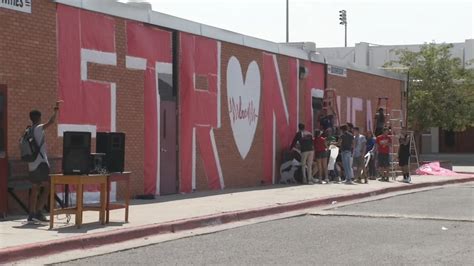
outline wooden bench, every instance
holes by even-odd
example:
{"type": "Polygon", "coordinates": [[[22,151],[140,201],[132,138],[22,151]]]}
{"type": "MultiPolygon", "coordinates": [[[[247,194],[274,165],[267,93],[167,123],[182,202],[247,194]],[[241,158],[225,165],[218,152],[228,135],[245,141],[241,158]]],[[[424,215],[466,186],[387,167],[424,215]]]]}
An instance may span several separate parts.
{"type": "MultiPolygon", "coordinates": [[[[16,201],[25,212],[25,213],[29,213],[28,203],[25,204],[15,192],[28,190],[30,195],[32,184],[29,179],[28,163],[20,160],[8,160],[8,192],[12,198],[16,201]]],[[[62,166],[62,158],[49,158],[50,168],[50,173],[60,173],[62,166]]],[[[56,201],[62,206],[64,206],[63,202],[55,194],[56,201]]],[[[45,207],[46,212],[50,210],[45,207]]]]}

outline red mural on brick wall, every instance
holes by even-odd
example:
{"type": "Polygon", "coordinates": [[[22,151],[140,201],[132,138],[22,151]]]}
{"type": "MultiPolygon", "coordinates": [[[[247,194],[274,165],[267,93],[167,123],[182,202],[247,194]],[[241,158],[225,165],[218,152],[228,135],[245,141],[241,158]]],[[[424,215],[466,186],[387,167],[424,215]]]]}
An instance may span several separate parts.
{"type": "Polygon", "coordinates": [[[271,184],[275,182],[275,164],[280,161],[276,153],[276,141],[278,136],[278,141],[281,150],[288,149],[291,143],[293,135],[297,128],[298,115],[297,108],[298,88],[297,90],[298,69],[299,61],[296,59],[288,59],[289,72],[288,74],[290,82],[288,84],[288,104],[285,96],[276,56],[272,54],[263,53],[263,73],[264,77],[263,84],[263,92],[264,140],[264,156],[263,160],[264,172],[264,183],[271,184]]]}
{"type": "MultiPolygon", "coordinates": [[[[59,95],[65,102],[59,120],[59,134],[66,130],[81,131],[115,131],[116,100],[114,83],[89,80],[87,64],[92,63],[110,65],[116,65],[117,59],[115,44],[115,22],[112,18],[99,14],[59,5],[58,10],[59,78],[59,95]]],[[[196,187],[196,170],[197,150],[202,161],[209,189],[224,189],[224,181],[214,131],[221,127],[221,96],[221,43],[215,40],[180,32],[179,37],[180,64],[179,87],[180,105],[180,154],[180,192],[192,192],[196,187]]],[[[259,65],[254,60],[244,80],[237,57],[228,67],[227,76],[238,77],[239,85],[235,88],[238,102],[231,101],[231,116],[223,116],[227,119],[247,118],[256,123],[260,112],[259,101],[263,106],[263,159],[264,174],[263,179],[266,184],[273,184],[276,180],[275,171],[276,165],[280,160],[280,152],[288,148],[299,121],[298,112],[300,108],[299,97],[299,59],[285,57],[283,58],[286,80],[282,81],[276,55],[262,52],[263,62],[263,81],[260,81],[259,65]],[[258,84],[262,84],[263,89],[261,101],[259,92],[252,93],[259,88],[258,84]],[[256,102],[248,101],[251,95],[256,102]]],[[[126,68],[130,70],[144,71],[144,112],[145,116],[144,137],[144,187],[144,194],[159,194],[160,170],[160,129],[160,98],[157,81],[160,73],[172,74],[172,37],[170,32],[140,23],[127,21],[126,26],[126,68]]],[[[308,64],[310,74],[304,90],[306,124],[311,124],[311,89],[324,87],[324,70],[322,65],[308,64]]],[[[246,145],[251,145],[255,133],[256,125],[244,127],[236,124],[233,129],[239,131],[233,137],[247,136],[248,138],[239,151],[244,159],[249,149],[246,145]]]]}
{"type": "Polygon", "coordinates": [[[160,157],[159,149],[160,147],[159,123],[160,115],[160,98],[157,79],[161,72],[168,74],[172,69],[172,63],[171,32],[160,30],[156,28],[146,26],[140,23],[127,22],[127,53],[126,64],[128,69],[145,70],[144,98],[144,112],[145,116],[144,141],[145,150],[144,163],[144,193],[150,195],[158,195],[160,191],[156,188],[160,181],[160,157]]]}
{"type": "MultiPolygon", "coordinates": [[[[115,50],[115,21],[111,18],[99,14],[61,5],[58,5],[57,19],[58,23],[58,73],[59,79],[58,94],[60,99],[64,101],[58,120],[58,133],[61,137],[65,131],[84,131],[91,132],[94,137],[97,131],[115,131],[116,85],[108,82],[88,80],[88,62],[107,65],[116,65],[117,58],[115,50]]],[[[98,186],[90,185],[84,189],[91,192],[98,191],[98,186]]],[[[86,200],[96,200],[98,193],[93,193],[94,195],[86,200]]]]}
{"type": "MultiPolygon", "coordinates": [[[[89,80],[88,73],[88,63],[92,63],[116,66],[117,60],[115,38],[115,20],[107,16],[70,7],[58,5],[58,18],[59,94],[64,103],[59,119],[58,129],[60,137],[64,131],[89,131],[95,136],[96,131],[116,131],[116,83],[89,80]]],[[[144,194],[159,194],[157,187],[159,180],[159,122],[160,98],[157,79],[161,72],[168,75],[172,73],[172,37],[170,32],[147,26],[140,23],[128,22],[126,26],[127,45],[126,65],[127,69],[144,71],[145,80],[144,89],[144,112],[145,116],[144,133],[144,146],[148,148],[144,150],[144,194]]]]}
{"type": "Polygon", "coordinates": [[[213,130],[220,127],[220,42],[213,40],[184,33],[180,33],[180,51],[181,55],[180,60],[180,110],[181,114],[180,129],[180,161],[181,173],[180,192],[192,192],[196,187],[196,151],[198,145],[208,181],[208,187],[211,189],[219,189],[224,188],[224,182],[213,130]],[[201,78],[207,81],[207,88],[196,88],[196,82],[197,78],[201,78]]]}
{"type": "Polygon", "coordinates": [[[64,131],[89,131],[94,135],[96,131],[115,131],[115,83],[88,80],[87,67],[88,62],[107,65],[116,65],[115,34],[115,21],[111,18],[98,14],[58,4],[58,50],[59,62],[58,66],[59,76],[59,95],[64,104],[59,116],[59,123],[58,128],[60,137],[64,131]]]}

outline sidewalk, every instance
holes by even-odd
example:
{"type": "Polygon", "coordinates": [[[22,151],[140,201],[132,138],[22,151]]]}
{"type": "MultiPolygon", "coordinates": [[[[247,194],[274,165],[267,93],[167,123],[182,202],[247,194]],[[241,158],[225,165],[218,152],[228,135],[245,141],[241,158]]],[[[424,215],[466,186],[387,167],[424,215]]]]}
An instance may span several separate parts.
{"type": "Polygon", "coordinates": [[[64,215],[59,216],[53,230],[48,230],[48,225],[29,225],[25,223],[25,218],[0,222],[0,263],[41,254],[44,255],[67,250],[85,248],[137,238],[152,234],[167,233],[241,220],[328,204],[334,201],[341,202],[396,191],[413,189],[423,187],[474,181],[474,174],[461,177],[423,176],[416,176],[412,178],[413,183],[409,184],[393,181],[389,183],[376,181],[372,181],[368,184],[349,185],[337,184],[289,186],[280,185],[242,190],[228,190],[217,192],[197,193],[186,195],[163,196],[156,200],[134,200],[130,209],[130,223],[124,224],[124,210],[111,211],[111,223],[106,226],[98,224],[98,212],[84,212],[84,223],[82,229],[75,229],[73,216],[70,224],[66,224],[64,215]]]}

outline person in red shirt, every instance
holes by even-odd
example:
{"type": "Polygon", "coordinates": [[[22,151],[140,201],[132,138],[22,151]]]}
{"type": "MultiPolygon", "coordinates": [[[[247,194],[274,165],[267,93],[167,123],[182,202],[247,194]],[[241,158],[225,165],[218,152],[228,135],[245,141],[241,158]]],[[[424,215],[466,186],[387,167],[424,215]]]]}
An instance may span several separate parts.
{"type": "Polygon", "coordinates": [[[315,137],[313,141],[314,147],[316,165],[318,170],[319,178],[319,183],[323,183],[323,178],[327,184],[328,182],[329,184],[328,167],[328,152],[327,147],[326,140],[322,135],[322,131],[318,130],[315,130],[315,134],[314,135],[315,137]]]}
{"type": "Polygon", "coordinates": [[[377,150],[378,156],[377,155],[378,165],[380,169],[380,173],[382,173],[381,181],[389,181],[388,172],[388,171],[390,164],[390,150],[392,141],[388,134],[389,134],[389,130],[388,128],[384,128],[383,130],[383,134],[378,136],[376,139],[377,150]]]}

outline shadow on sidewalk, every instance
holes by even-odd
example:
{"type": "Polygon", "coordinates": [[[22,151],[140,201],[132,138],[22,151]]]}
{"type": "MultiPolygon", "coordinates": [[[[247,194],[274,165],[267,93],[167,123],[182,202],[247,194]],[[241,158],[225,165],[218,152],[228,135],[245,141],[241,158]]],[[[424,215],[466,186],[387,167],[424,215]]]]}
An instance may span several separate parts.
{"type": "Polygon", "coordinates": [[[64,223],[58,224],[55,223],[55,227],[52,229],[47,231],[54,231],[60,234],[71,234],[86,233],[93,230],[100,229],[108,227],[108,228],[113,227],[121,227],[126,223],[124,222],[111,222],[105,225],[103,225],[99,223],[94,221],[94,222],[87,223],[83,223],[81,227],[79,229],[75,226],[74,222],[72,222],[68,224],[64,223]]]}
{"type": "Polygon", "coordinates": [[[236,193],[241,193],[255,191],[259,191],[277,189],[292,187],[306,186],[299,184],[276,184],[274,185],[270,185],[254,187],[244,188],[230,189],[207,191],[203,191],[195,192],[187,194],[178,194],[158,196],[153,199],[135,199],[129,204],[134,205],[151,204],[155,203],[159,203],[182,200],[191,199],[201,198],[210,196],[225,195],[236,193]]]}
{"type": "Polygon", "coordinates": [[[67,219],[55,219],[55,227],[49,231],[49,222],[27,222],[26,219],[16,219],[8,221],[16,224],[11,227],[17,229],[36,229],[38,230],[56,232],[60,234],[69,234],[86,233],[90,231],[107,227],[114,227],[118,228],[123,227],[126,222],[110,222],[104,226],[97,221],[93,221],[86,223],[82,224],[81,228],[77,228],[73,219],[68,224],[65,220],[67,219]]]}
{"type": "Polygon", "coordinates": [[[19,229],[40,229],[40,228],[48,225],[41,223],[29,223],[25,221],[19,221],[20,223],[20,225],[14,226],[12,226],[12,228],[19,229]]]}

